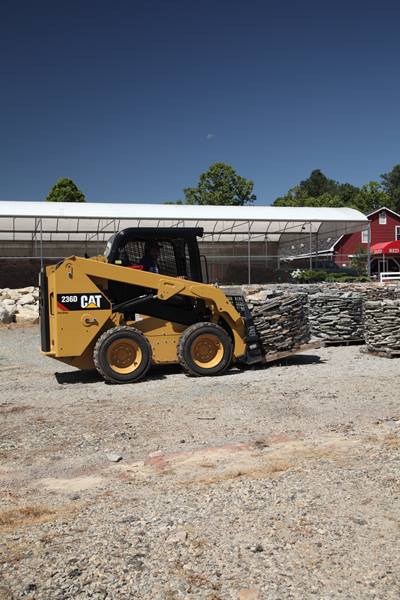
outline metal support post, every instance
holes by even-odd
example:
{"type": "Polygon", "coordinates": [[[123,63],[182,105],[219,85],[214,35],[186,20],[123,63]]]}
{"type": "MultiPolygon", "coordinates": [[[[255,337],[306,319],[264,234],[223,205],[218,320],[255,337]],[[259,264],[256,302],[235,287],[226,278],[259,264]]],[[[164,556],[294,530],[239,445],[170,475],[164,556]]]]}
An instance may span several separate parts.
{"type": "Polygon", "coordinates": [[[248,262],[248,285],[251,285],[251,224],[249,220],[248,225],[248,242],[247,246],[248,262]]]}
{"type": "Polygon", "coordinates": [[[42,217],[40,220],[40,266],[42,271],[44,265],[43,256],[43,234],[42,221],[42,217]]]}
{"type": "Polygon", "coordinates": [[[367,273],[370,278],[371,274],[371,222],[369,222],[368,229],[368,248],[367,267],[367,273]]]}

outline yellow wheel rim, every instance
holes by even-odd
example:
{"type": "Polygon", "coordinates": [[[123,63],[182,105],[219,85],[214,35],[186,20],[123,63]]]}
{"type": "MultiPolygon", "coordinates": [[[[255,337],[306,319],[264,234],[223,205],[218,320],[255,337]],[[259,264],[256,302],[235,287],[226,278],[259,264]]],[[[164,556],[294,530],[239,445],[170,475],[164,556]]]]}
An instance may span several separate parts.
{"type": "Polygon", "coordinates": [[[207,333],[199,335],[194,341],[191,346],[191,357],[193,361],[198,367],[211,369],[219,365],[223,358],[224,354],[224,347],[217,335],[207,333]]]}
{"type": "Polygon", "coordinates": [[[129,338],[119,338],[111,343],[107,350],[107,359],[109,365],[113,371],[119,374],[129,374],[135,371],[140,365],[142,361],[142,351],[139,345],[133,340],[129,338]]]}

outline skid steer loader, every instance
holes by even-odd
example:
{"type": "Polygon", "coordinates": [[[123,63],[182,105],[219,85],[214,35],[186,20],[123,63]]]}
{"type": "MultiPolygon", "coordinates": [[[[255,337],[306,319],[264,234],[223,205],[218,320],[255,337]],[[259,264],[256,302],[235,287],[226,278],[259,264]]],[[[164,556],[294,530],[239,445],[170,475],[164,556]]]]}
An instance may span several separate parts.
{"type": "Polygon", "coordinates": [[[43,354],[81,369],[97,369],[106,381],[117,383],[129,383],[144,378],[152,364],[168,364],[179,363],[188,374],[198,376],[221,374],[234,363],[250,364],[263,361],[263,356],[250,312],[242,295],[226,296],[218,287],[203,282],[202,265],[197,239],[204,234],[201,228],[128,228],[112,236],[103,255],[92,258],[70,257],[57,264],[43,268],[40,275],[40,307],[41,345],[43,354]],[[153,268],[146,263],[146,247],[157,245],[157,261],[153,268]]]}

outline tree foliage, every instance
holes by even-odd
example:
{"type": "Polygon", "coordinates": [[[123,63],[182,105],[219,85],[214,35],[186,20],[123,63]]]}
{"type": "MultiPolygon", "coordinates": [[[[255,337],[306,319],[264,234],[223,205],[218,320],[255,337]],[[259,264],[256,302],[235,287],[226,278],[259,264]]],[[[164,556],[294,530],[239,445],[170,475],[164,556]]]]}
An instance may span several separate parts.
{"type": "Polygon", "coordinates": [[[200,175],[198,186],[184,189],[185,199],[185,204],[216,205],[227,205],[240,206],[248,204],[254,201],[256,197],[253,193],[254,182],[237,174],[233,167],[223,162],[218,162],[211,165],[208,170],[200,175]]]}
{"type": "Polygon", "coordinates": [[[400,207],[400,164],[389,173],[382,176],[382,182],[371,181],[359,188],[348,183],[340,183],[332,179],[327,178],[320,170],[314,170],[306,180],[300,182],[300,184],[289,190],[285,196],[277,198],[274,203],[275,206],[291,206],[338,207],[348,207],[357,209],[367,214],[383,206],[399,211],[400,207]]]}
{"type": "Polygon", "coordinates": [[[298,193],[307,197],[312,197],[316,198],[326,193],[335,193],[337,188],[337,183],[333,180],[328,178],[318,169],[312,171],[310,175],[307,179],[300,182],[298,189],[298,193]]]}
{"type": "Polygon", "coordinates": [[[293,188],[284,196],[276,200],[274,204],[280,206],[343,206],[351,204],[360,189],[348,183],[342,184],[332,179],[328,178],[318,169],[312,171],[309,177],[293,188]]]}
{"type": "Polygon", "coordinates": [[[356,208],[366,214],[373,212],[381,207],[385,206],[394,210],[395,209],[395,205],[392,199],[379,182],[371,181],[370,182],[361,187],[359,191],[353,200],[352,207],[356,208]]]}
{"type": "Polygon", "coordinates": [[[396,164],[390,172],[381,175],[382,183],[383,190],[386,192],[393,202],[393,209],[400,213],[400,164],[396,164]]]}
{"type": "Polygon", "coordinates": [[[46,201],[55,202],[85,202],[85,195],[79,189],[75,183],[71,179],[63,178],[58,180],[52,188],[47,196],[46,201]]]}
{"type": "Polygon", "coordinates": [[[356,250],[351,260],[350,265],[353,270],[359,275],[366,275],[367,271],[368,259],[368,253],[367,249],[360,245],[359,245],[356,250]]]}
{"type": "Polygon", "coordinates": [[[334,194],[327,192],[318,197],[295,195],[287,195],[278,199],[274,202],[274,206],[288,206],[301,207],[305,206],[312,207],[330,207],[334,208],[343,206],[343,203],[340,197],[334,194]]]}

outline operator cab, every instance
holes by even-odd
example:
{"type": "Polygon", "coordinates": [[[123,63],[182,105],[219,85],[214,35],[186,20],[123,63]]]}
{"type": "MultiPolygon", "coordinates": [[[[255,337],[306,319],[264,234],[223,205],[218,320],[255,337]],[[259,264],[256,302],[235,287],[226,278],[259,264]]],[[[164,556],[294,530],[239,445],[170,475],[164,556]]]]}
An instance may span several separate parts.
{"type": "Polygon", "coordinates": [[[109,263],[117,264],[127,267],[148,270],[146,263],[143,259],[148,252],[148,248],[157,246],[158,250],[157,263],[157,274],[175,277],[182,277],[199,282],[203,281],[197,238],[203,236],[203,228],[129,228],[116,233],[109,239],[104,253],[109,263]]]}
{"type": "MultiPolygon", "coordinates": [[[[203,228],[129,228],[116,233],[109,239],[104,253],[108,262],[126,268],[151,271],[161,276],[179,277],[198,282],[203,283],[201,263],[197,239],[203,235],[203,228]],[[156,260],[157,269],[150,268],[145,259],[148,248],[156,245],[158,249],[156,260]]],[[[188,325],[205,319],[204,308],[204,302],[183,296],[177,295],[167,301],[161,301],[154,297],[141,300],[144,294],[151,295],[153,290],[146,290],[141,286],[109,280],[108,285],[108,292],[113,305],[126,305],[125,318],[134,320],[133,309],[136,314],[142,314],[168,320],[174,322],[188,325]]]]}

